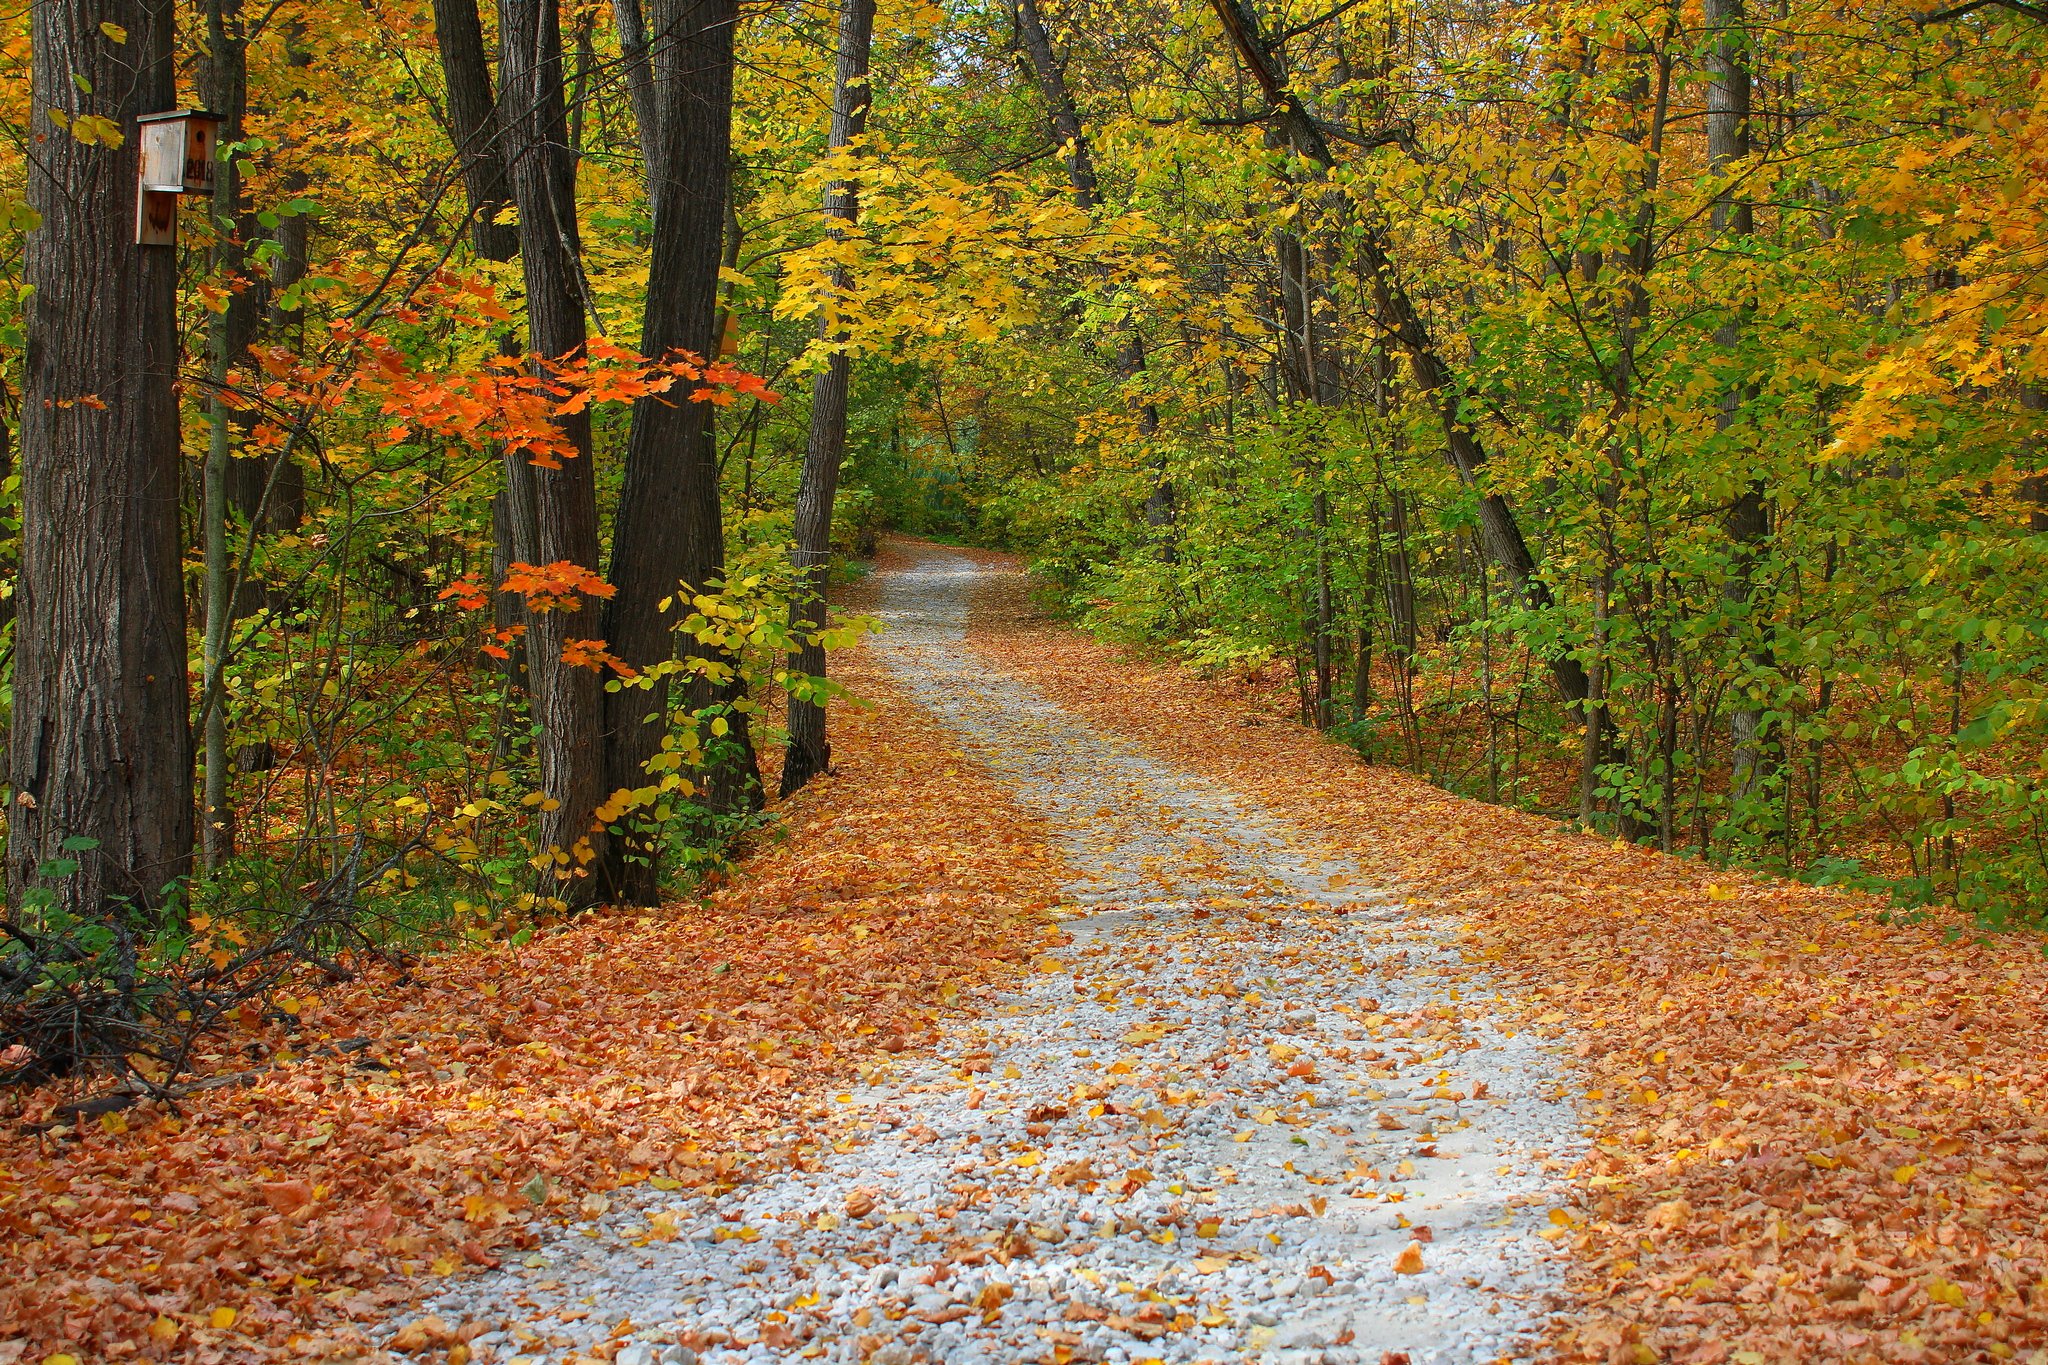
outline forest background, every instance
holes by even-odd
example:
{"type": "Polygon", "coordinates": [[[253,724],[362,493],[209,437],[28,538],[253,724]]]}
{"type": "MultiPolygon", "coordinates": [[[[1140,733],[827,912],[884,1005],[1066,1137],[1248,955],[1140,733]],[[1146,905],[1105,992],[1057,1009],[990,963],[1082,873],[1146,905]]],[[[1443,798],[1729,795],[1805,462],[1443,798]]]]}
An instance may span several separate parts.
{"type": "Polygon", "coordinates": [[[819,615],[827,561],[852,563],[885,526],[1029,551],[1052,602],[1094,631],[1241,674],[1375,761],[1662,849],[1891,891],[1904,911],[1948,901],[1990,927],[2048,916],[2048,305],[2048,12],[2017,0],[1942,9],[1704,0],[1527,6],[1465,2],[765,4],[694,0],[567,5],[107,0],[20,12],[6,41],[5,349],[9,910],[0,951],[14,1079],[107,1059],[148,1081],[175,1073],[191,1034],[307,962],[329,971],[349,950],[512,936],[598,900],[648,903],[703,875],[765,818],[762,761],[791,788],[825,763],[826,655],[869,626],[819,615]],[[177,104],[221,113],[224,166],[172,249],[132,244],[134,116],[177,104]]]}

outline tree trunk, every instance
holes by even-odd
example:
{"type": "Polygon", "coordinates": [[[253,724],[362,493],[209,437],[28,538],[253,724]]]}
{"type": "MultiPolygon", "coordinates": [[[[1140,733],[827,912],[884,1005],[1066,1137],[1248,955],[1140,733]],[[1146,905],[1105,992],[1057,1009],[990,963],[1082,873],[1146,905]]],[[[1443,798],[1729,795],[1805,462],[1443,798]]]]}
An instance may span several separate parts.
{"type": "Polygon", "coordinates": [[[194,823],[185,605],[181,578],[179,417],[173,388],[180,360],[176,331],[177,251],[135,244],[138,114],[174,107],[174,7],[163,0],[48,0],[32,8],[33,119],[47,133],[28,160],[28,199],[43,221],[28,237],[25,266],[29,286],[20,472],[22,544],[13,686],[8,865],[14,897],[46,881],[37,870],[48,861],[76,856],[78,872],[46,882],[58,907],[88,918],[106,919],[122,901],[153,921],[190,870],[194,823]],[[53,129],[49,110],[111,118],[124,134],[119,148],[92,145],[53,129]],[[98,841],[91,850],[64,850],[71,837],[98,841]],[[119,45],[104,30],[110,24],[127,32],[119,45]]]}
{"type": "MultiPolygon", "coordinates": [[[[203,486],[202,529],[205,581],[201,709],[205,776],[200,814],[202,858],[208,870],[217,868],[235,853],[235,833],[229,781],[224,671],[230,625],[236,616],[237,576],[229,547],[231,486],[236,480],[233,451],[238,434],[226,398],[229,370],[245,356],[255,336],[257,293],[252,289],[230,287],[244,268],[243,220],[238,162],[223,155],[216,168],[210,213],[217,239],[213,260],[215,274],[229,291],[222,311],[214,314],[208,331],[209,437],[203,486]]],[[[208,105],[221,119],[217,140],[222,147],[242,140],[247,104],[246,38],[242,29],[241,0],[206,0],[207,57],[202,67],[208,105]]]]}
{"type": "MultiPolygon", "coordinates": [[[[1709,31],[1706,133],[1710,173],[1720,176],[1751,153],[1751,80],[1744,0],[1705,0],[1704,17],[1709,31]]],[[[1755,620],[1758,598],[1753,580],[1755,561],[1770,540],[1771,520],[1765,485],[1751,481],[1737,497],[1724,524],[1734,547],[1735,570],[1724,590],[1725,599],[1740,612],[1739,632],[1752,638],[1751,665],[1768,671],[1776,661],[1764,633],[1769,623],[1755,620]]],[[[1732,754],[1731,795],[1738,800],[1763,794],[1777,767],[1776,742],[1768,732],[1767,709],[1738,687],[1729,720],[1732,754]]],[[[1752,205],[1731,190],[1718,195],[1711,218],[1716,232],[1748,237],[1754,228],[1752,205]]],[[[1726,432],[1738,422],[1748,386],[1738,384],[1723,395],[1716,417],[1717,430],[1726,432]]],[[[1717,343],[1731,349],[1741,341],[1746,304],[1714,334],[1717,343]]]]}
{"type": "Polygon", "coordinates": [[[1092,211],[1099,203],[1099,186],[1089,142],[1065,80],[1064,65],[1056,56],[1036,0],[1012,0],[1011,12],[1018,38],[1034,80],[1046,102],[1048,118],[1064,152],[1075,202],[1083,211],[1092,211]]]}
{"type": "MultiPolygon", "coordinates": [[[[1079,209],[1092,213],[1100,204],[1100,191],[1091,146],[1065,78],[1065,65],[1055,53],[1036,0],[1012,0],[1011,16],[1019,44],[1034,81],[1043,96],[1053,132],[1064,150],[1072,196],[1079,209]]],[[[1173,535],[1176,496],[1162,456],[1152,461],[1156,479],[1144,506],[1145,521],[1156,535],[1163,559],[1170,564],[1178,557],[1173,535]]],[[[1126,334],[1112,361],[1119,380],[1126,385],[1145,370],[1145,342],[1142,334],[1134,328],[1126,334]]],[[[1139,435],[1148,439],[1156,434],[1160,422],[1156,403],[1143,398],[1136,403],[1139,435]]]]}
{"type": "MultiPolygon", "coordinates": [[[[554,363],[578,357],[587,339],[572,155],[567,136],[562,38],[555,0],[500,0],[503,139],[520,226],[519,248],[527,297],[529,365],[544,379],[554,363]]],[[[527,660],[543,802],[539,822],[540,843],[554,856],[556,888],[549,892],[574,907],[597,900],[603,882],[590,874],[590,861],[602,855],[606,832],[592,824],[603,776],[601,743],[602,681],[597,670],[563,661],[569,642],[602,635],[597,609],[586,601],[584,610],[537,610],[529,613],[527,660]]],[[[585,411],[556,419],[575,452],[556,466],[530,465],[535,564],[574,564],[595,574],[599,566],[599,540],[589,416],[585,411]]]]}
{"type": "MultiPolygon", "coordinates": [[[[1360,252],[1369,275],[1381,327],[1395,338],[1409,358],[1419,391],[1432,397],[1439,408],[1446,436],[1446,454],[1463,483],[1478,487],[1487,456],[1482,443],[1462,418],[1460,388],[1395,272],[1380,226],[1369,221],[1361,224],[1360,252]]],[[[1279,112],[1281,126],[1295,151],[1327,171],[1335,165],[1326,137],[1284,80],[1277,60],[1247,0],[1212,0],[1212,7],[1267,98],[1279,112]]],[[[1535,562],[1511,505],[1498,493],[1483,493],[1479,509],[1482,538],[1496,564],[1506,573],[1528,606],[1541,612],[1555,605],[1551,590],[1538,574],[1535,562]]],[[[1589,692],[1585,669],[1567,652],[1558,652],[1547,661],[1563,697],[1571,704],[1583,703],[1589,692]]]]}
{"type": "MultiPolygon", "coordinates": [[[[826,651],[816,636],[826,626],[832,512],[845,446],[851,364],[845,349],[849,337],[840,319],[840,302],[852,284],[845,266],[834,266],[830,276],[831,294],[820,317],[820,341],[832,351],[814,384],[811,423],[795,511],[793,561],[801,577],[790,610],[790,625],[797,642],[789,661],[792,673],[823,678],[827,668],[826,651]]],[[[840,150],[864,134],[870,102],[867,76],[876,0],[842,0],[829,148],[840,150]]],[[[789,703],[789,735],[780,790],[785,797],[830,767],[825,704],[792,687],[789,703]]],[[[831,236],[843,239],[858,217],[858,185],[851,181],[835,181],[825,191],[823,209],[831,236]]]]}
{"type": "Polygon", "coordinates": [[[491,260],[509,260],[519,249],[519,231],[513,224],[495,222],[496,215],[514,199],[503,143],[508,124],[500,125],[476,0],[434,0],[433,7],[437,47],[447,90],[447,115],[466,191],[473,243],[478,255],[491,260]]]}
{"type": "MultiPolygon", "coordinates": [[[[716,354],[717,276],[730,174],[731,106],[737,0],[666,0],[657,10],[657,29],[667,55],[659,84],[661,145],[653,191],[653,237],[642,350],[656,357],[680,350],[708,357],[716,354]]],[[[724,539],[717,463],[711,439],[710,405],[655,396],[635,403],[612,551],[613,596],[606,612],[608,648],[635,668],[647,669],[673,656],[672,623],[659,606],[679,590],[701,591],[724,575],[724,539]]],[[[606,695],[606,783],[613,789],[648,785],[648,766],[666,733],[667,686],[623,687],[606,695]]],[[[695,774],[704,807],[715,815],[759,808],[760,784],[744,712],[727,715],[730,732],[704,769],[695,774]]],[[[635,837],[616,841],[606,871],[614,896],[634,904],[657,904],[660,885],[654,841],[635,837]]],[[[690,688],[692,709],[735,702],[738,684],[696,683],[690,688]]]]}
{"type": "MultiPolygon", "coordinates": [[[[518,253],[518,228],[494,220],[512,198],[497,104],[486,59],[476,0],[436,0],[434,8],[437,46],[448,92],[448,131],[461,163],[474,250],[485,259],[508,260],[518,253]]],[[[493,500],[493,590],[500,588],[513,562],[535,562],[539,555],[534,517],[534,469],[521,453],[498,450],[504,485],[493,500]]],[[[508,636],[504,673],[510,688],[525,688],[527,642],[523,633],[513,634],[528,624],[523,603],[510,594],[493,591],[494,627],[508,636]]],[[[500,727],[500,744],[509,745],[509,708],[512,700],[509,690],[500,727]]],[[[508,332],[501,339],[501,355],[517,355],[516,338],[508,332]]]]}
{"type": "MultiPolygon", "coordinates": [[[[286,293],[304,279],[308,271],[310,216],[294,214],[281,217],[272,235],[278,249],[267,279],[228,301],[231,314],[238,299],[246,298],[250,316],[247,339],[229,341],[232,360],[239,364],[258,333],[274,337],[287,334],[302,317],[302,311],[279,307],[286,293]]],[[[266,535],[296,529],[304,515],[304,480],[301,468],[283,455],[230,460],[227,488],[230,502],[249,530],[266,535]]],[[[296,75],[312,65],[313,53],[307,46],[304,22],[295,18],[281,21],[287,69],[295,73],[284,103],[296,113],[308,97],[296,75]]],[[[260,584],[251,581],[246,566],[238,578],[236,613],[239,618],[257,611],[265,598],[260,584]]],[[[309,186],[303,170],[288,170],[279,180],[285,196],[297,197],[309,186]]],[[[238,203],[237,219],[244,241],[258,229],[255,219],[238,203]]],[[[250,414],[232,411],[229,419],[246,432],[250,414]]],[[[217,97],[210,96],[216,112],[223,111],[217,97]]],[[[246,46],[240,63],[246,72],[246,46]]]]}
{"type": "Polygon", "coordinates": [[[631,111],[634,117],[637,141],[643,157],[644,178],[650,189],[656,181],[661,144],[659,123],[660,119],[654,56],[651,51],[640,0],[611,0],[614,25],[620,44],[631,111]]]}

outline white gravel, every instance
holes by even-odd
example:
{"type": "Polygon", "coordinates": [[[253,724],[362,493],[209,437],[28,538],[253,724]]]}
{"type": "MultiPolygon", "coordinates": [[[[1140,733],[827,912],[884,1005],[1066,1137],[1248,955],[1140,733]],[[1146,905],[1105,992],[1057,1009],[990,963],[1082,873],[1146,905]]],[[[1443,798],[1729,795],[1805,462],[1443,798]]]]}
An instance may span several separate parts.
{"type": "Polygon", "coordinates": [[[1582,1143],[1556,1054],[1491,1022],[1485,983],[1438,970],[1459,960],[1444,929],[1223,789],[1101,735],[1026,685],[995,672],[963,643],[966,606],[978,568],[964,557],[935,551],[914,569],[882,579],[886,631],[873,646],[901,685],[1059,830],[1064,853],[1089,878],[1071,889],[1082,915],[1022,990],[985,995],[949,1027],[937,1056],[837,1098],[848,1135],[819,1171],[776,1174],[722,1196],[621,1190],[603,1218],[552,1232],[537,1254],[448,1287],[414,1313],[491,1325],[472,1347],[539,1362],[613,1351],[616,1364],[820,1360],[832,1362],[1378,1362],[1400,1351],[1417,1363],[1515,1360],[1562,1284],[1552,1185],[1582,1143]],[[1411,1247],[1422,1268],[1396,1270],[1411,1247]]]}

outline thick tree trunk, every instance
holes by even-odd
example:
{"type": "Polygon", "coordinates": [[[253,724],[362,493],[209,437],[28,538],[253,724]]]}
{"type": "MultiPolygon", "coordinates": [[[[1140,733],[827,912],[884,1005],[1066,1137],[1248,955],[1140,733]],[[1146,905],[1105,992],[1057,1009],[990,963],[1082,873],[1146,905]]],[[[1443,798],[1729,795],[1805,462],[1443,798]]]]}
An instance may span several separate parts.
{"type": "Polygon", "coordinates": [[[519,233],[515,225],[493,221],[498,213],[512,202],[513,195],[485,46],[476,0],[433,0],[437,47],[446,85],[449,134],[456,147],[471,218],[472,238],[477,253],[488,260],[509,260],[518,251],[519,233]]]}
{"type": "Polygon", "coordinates": [[[15,902],[31,887],[47,885],[59,907],[90,919],[106,918],[121,901],[153,919],[166,904],[165,890],[189,875],[194,831],[193,760],[180,542],[175,249],[135,245],[138,115],[174,107],[174,7],[165,0],[49,0],[32,8],[34,125],[45,131],[28,162],[28,200],[43,220],[27,244],[28,313],[21,451],[22,564],[18,584],[7,862],[15,902]],[[91,144],[58,131],[45,110],[110,118],[124,135],[119,148],[91,144]],[[63,857],[78,859],[77,873],[47,881],[38,868],[63,857]],[[71,838],[97,840],[90,850],[65,851],[71,838]],[[126,43],[112,41],[107,26],[126,30],[126,43]]]}
{"type": "MultiPolygon", "coordinates": [[[[659,66],[661,147],[653,189],[654,234],[642,349],[655,357],[681,350],[710,358],[717,350],[718,269],[730,175],[731,106],[737,0],[662,0],[655,24],[666,58],[659,66]]],[[[611,578],[616,590],[605,617],[610,649],[635,668],[647,669],[674,656],[673,622],[659,606],[683,587],[698,592],[723,576],[725,552],[718,471],[707,404],[656,397],[635,405],[613,542],[611,578]]],[[[606,782],[612,789],[648,786],[648,765],[666,735],[667,687],[623,687],[606,695],[606,782]]],[[[762,797],[745,714],[736,712],[706,767],[695,774],[703,805],[714,815],[756,809],[762,797]]],[[[654,904],[659,896],[658,850],[648,839],[616,840],[606,871],[615,897],[632,904],[654,904]]],[[[693,710],[738,700],[737,684],[697,683],[690,690],[693,710]]]]}
{"type": "MultiPolygon", "coordinates": [[[[500,0],[503,141],[520,225],[520,254],[525,282],[530,366],[544,378],[554,362],[577,357],[587,340],[573,165],[567,134],[562,37],[555,0],[500,0]]],[[[540,842],[553,853],[557,886],[550,892],[574,907],[599,899],[603,881],[591,874],[591,862],[602,855],[606,832],[592,823],[603,778],[601,739],[602,679],[595,669],[563,661],[569,641],[601,637],[600,613],[587,600],[583,609],[529,612],[527,657],[541,786],[547,798],[539,819],[540,842]]],[[[590,426],[587,412],[556,419],[575,452],[556,467],[530,466],[536,564],[570,563],[595,573],[599,566],[599,540],[590,426]]]]}
{"type": "MultiPolygon", "coordinates": [[[[800,574],[798,593],[790,605],[790,626],[798,641],[789,661],[793,673],[821,678],[827,670],[826,650],[815,637],[827,624],[831,520],[845,446],[851,363],[844,349],[848,335],[839,318],[840,302],[852,284],[845,266],[834,266],[830,279],[831,296],[820,317],[820,341],[833,349],[814,384],[811,422],[795,512],[793,561],[800,574]]],[[[842,149],[864,134],[870,102],[868,73],[875,0],[842,0],[829,148],[842,149]]],[[[785,797],[830,767],[825,705],[793,689],[789,701],[789,735],[781,784],[785,797]]],[[[838,181],[827,187],[823,207],[832,236],[843,237],[858,217],[858,186],[852,181],[838,181]]]]}

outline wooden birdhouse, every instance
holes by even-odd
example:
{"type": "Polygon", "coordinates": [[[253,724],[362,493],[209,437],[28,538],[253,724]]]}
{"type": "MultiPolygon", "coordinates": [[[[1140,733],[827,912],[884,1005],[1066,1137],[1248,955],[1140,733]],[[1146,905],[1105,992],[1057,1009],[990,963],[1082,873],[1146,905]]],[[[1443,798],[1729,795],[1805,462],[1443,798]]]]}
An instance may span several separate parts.
{"type": "Polygon", "coordinates": [[[178,109],[138,117],[139,157],[137,219],[137,243],[145,245],[175,245],[178,197],[189,194],[208,195],[213,189],[220,116],[200,110],[178,109]]]}

